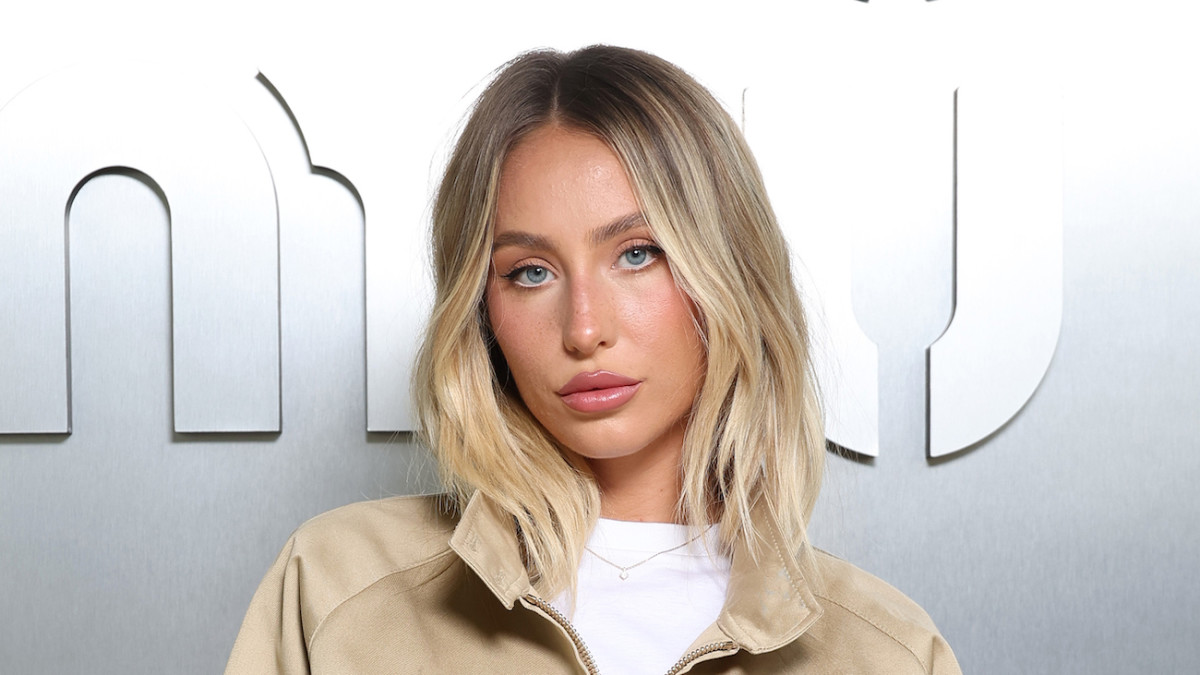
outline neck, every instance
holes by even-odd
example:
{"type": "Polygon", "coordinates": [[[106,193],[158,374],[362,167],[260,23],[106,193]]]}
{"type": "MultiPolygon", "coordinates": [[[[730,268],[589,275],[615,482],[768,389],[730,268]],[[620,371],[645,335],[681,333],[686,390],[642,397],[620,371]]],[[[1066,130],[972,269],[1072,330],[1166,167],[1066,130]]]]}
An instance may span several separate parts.
{"type": "Polygon", "coordinates": [[[601,495],[601,517],[617,520],[651,522],[678,522],[677,505],[681,492],[681,447],[672,452],[654,453],[641,452],[623,457],[587,460],[598,482],[601,495]]]}

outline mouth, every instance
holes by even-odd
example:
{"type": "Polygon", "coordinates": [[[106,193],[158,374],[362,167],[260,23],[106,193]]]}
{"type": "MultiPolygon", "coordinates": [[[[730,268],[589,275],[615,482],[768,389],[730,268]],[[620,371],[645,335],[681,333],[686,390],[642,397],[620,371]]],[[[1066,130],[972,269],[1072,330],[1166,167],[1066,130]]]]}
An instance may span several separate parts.
{"type": "Polygon", "coordinates": [[[580,372],[557,391],[566,406],[580,412],[600,412],[613,410],[622,406],[630,400],[641,385],[641,381],[607,371],[580,372]]]}

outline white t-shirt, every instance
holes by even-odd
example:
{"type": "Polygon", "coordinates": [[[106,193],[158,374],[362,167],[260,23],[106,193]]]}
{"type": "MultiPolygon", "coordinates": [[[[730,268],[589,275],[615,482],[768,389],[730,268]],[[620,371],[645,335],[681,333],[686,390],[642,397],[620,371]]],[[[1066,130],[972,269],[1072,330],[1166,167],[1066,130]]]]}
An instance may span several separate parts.
{"type": "Polygon", "coordinates": [[[576,601],[573,613],[569,595],[564,593],[550,603],[571,621],[592,654],[600,672],[619,675],[660,674],[669,670],[705,628],[715,621],[723,607],[730,570],[729,557],[718,554],[716,528],[709,528],[700,538],[676,550],[664,553],[628,570],[626,579],[621,579],[621,570],[602,561],[598,555],[626,568],[667,549],[683,544],[696,535],[687,526],[667,523],[647,523],[600,519],[589,539],[579,569],[576,601]]]}

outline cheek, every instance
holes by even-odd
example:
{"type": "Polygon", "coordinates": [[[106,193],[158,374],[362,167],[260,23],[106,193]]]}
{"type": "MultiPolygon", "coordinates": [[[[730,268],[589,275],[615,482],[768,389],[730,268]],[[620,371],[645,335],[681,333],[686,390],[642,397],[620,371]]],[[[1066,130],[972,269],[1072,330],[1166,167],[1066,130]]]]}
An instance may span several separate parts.
{"type": "Polygon", "coordinates": [[[489,326],[501,352],[511,369],[517,353],[514,342],[519,336],[519,332],[513,331],[511,327],[520,324],[519,320],[513,316],[513,308],[510,303],[505,302],[503,295],[495,291],[494,284],[490,283],[485,298],[489,326]]]}
{"type": "Polygon", "coordinates": [[[625,325],[629,326],[643,344],[651,343],[679,357],[702,345],[693,317],[696,310],[691,300],[670,281],[642,291],[623,311],[625,325]]]}
{"type": "Polygon", "coordinates": [[[496,282],[489,278],[485,291],[484,301],[488,324],[493,334],[498,337],[501,331],[497,329],[504,324],[504,310],[503,303],[498,299],[498,295],[494,287],[496,282]]]}
{"type": "Polygon", "coordinates": [[[690,405],[705,376],[707,359],[704,343],[693,319],[695,310],[692,302],[669,279],[667,283],[644,289],[634,306],[624,311],[626,328],[638,350],[642,352],[642,360],[656,373],[674,383],[670,395],[670,405],[690,405]]]}
{"type": "Polygon", "coordinates": [[[490,283],[485,299],[490,327],[495,338],[499,351],[508,367],[508,371],[519,388],[535,375],[534,368],[540,361],[538,350],[543,349],[546,339],[544,320],[523,303],[514,301],[492,287],[490,283]]]}
{"type": "Polygon", "coordinates": [[[488,346],[494,362],[498,355],[504,362],[511,376],[513,372],[513,351],[511,343],[512,337],[508,328],[511,323],[509,309],[501,296],[494,290],[494,282],[489,281],[485,296],[485,304],[488,322],[495,344],[488,346]]]}

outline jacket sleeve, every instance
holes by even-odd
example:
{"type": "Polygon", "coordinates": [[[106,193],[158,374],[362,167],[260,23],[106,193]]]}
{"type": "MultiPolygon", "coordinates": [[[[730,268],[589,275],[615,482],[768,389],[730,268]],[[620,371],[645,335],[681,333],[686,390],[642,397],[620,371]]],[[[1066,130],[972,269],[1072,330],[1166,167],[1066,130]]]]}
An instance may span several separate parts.
{"type": "Polygon", "coordinates": [[[300,568],[298,558],[293,555],[296,540],[293,535],[278,557],[257,589],[243,622],[225,671],[226,675],[301,675],[310,673],[300,593],[300,568]]]}

